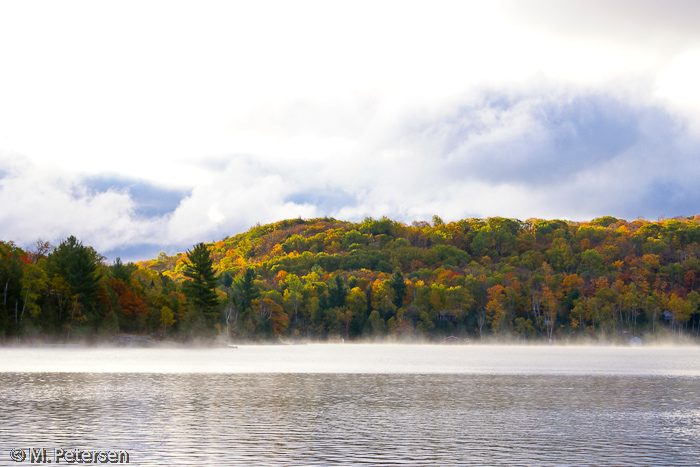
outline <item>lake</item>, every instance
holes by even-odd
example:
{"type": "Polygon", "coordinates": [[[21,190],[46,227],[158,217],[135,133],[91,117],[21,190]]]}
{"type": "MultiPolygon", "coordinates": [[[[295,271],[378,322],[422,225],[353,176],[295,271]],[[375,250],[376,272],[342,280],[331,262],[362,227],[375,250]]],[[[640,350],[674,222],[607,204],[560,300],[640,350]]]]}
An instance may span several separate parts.
{"type": "Polygon", "coordinates": [[[0,348],[0,465],[29,465],[10,461],[11,449],[46,449],[49,457],[54,449],[127,451],[131,465],[245,465],[268,466],[338,465],[435,466],[585,466],[700,466],[700,347],[612,347],[320,344],[316,345],[240,346],[236,348],[0,348]]]}

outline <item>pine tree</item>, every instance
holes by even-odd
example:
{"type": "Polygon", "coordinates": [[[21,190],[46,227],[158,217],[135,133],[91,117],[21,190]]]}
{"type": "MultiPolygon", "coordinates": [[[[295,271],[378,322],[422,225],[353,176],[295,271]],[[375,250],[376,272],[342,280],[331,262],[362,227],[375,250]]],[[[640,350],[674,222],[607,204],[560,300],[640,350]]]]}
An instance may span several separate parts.
{"type": "Polygon", "coordinates": [[[213,261],[207,248],[202,242],[194,246],[193,250],[187,252],[188,262],[187,260],[183,275],[191,280],[184,281],[182,288],[183,293],[190,301],[194,311],[200,312],[206,316],[212,316],[216,313],[219,304],[216,292],[217,280],[213,268],[213,261]]]}
{"type": "Polygon", "coordinates": [[[255,284],[256,272],[251,268],[247,268],[242,278],[235,283],[235,294],[237,302],[241,305],[241,311],[244,312],[251,307],[251,303],[260,296],[260,292],[255,284]]]}
{"type": "Polygon", "coordinates": [[[95,306],[95,301],[98,295],[99,277],[98,265],[102,257],[95,252],[91,247],[85,247],[75,236],[70,236],[59,245],[49,256],[49,270],[52,275],[57,275],[65,279],[69,285],[71,295],[76,295],[78,300],[86,309],[93,310],[95,306]]]}
{"type": "Polygon", "coordinates": [[[345,305],[345,299],[348,292],[343,281],[339,275],[336,275],[334,279],[330,282],[329,287],[329,306],[332,308],[337,307],[341,307],[345,305]]]}
{"type": "Polygon", "coordinates": [[[398,308],[402,306],[403,300],[406,293],[407,288],[404,277],[398,269],[393,275],[390,282],[390,286],[394,289],[395,293],[393,300],[394,305],[398,308]]]}
{"type": "Polygon", "coordinates": [[[131,262],[125,265],[121,261],[120,257],[117,257],[114,264],[110,268],[110,272],[112,277],[123,280],[127,285],[130,281],[132,274],[139,268],[131,262]]]}

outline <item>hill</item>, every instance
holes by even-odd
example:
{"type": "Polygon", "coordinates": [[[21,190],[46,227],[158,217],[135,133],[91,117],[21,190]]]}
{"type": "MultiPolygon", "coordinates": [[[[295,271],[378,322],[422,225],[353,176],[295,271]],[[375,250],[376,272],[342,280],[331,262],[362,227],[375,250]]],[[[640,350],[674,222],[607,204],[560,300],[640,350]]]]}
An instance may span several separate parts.
{"type": "MultiPolygon", "coordinates": [[[[526,221],[505,218],[469,219],[444,224],[437,216],[432,223],[418,222],[407,225],[385,218],[353,223],[333,219],[291,220],[255,227],[245,233],[209,245],[216,272],[223,278],[240,278],[246,268],[253,269],[261,296],[277,305],[289,318],[289,329],[275,331],[320,338],[330,335],[353,337],[382,335],[439,337],[454,334],[463,336],[508,335],[531,339],[582,336],[614,338],[659,330],[698,335],[698,299],[696,277],[700,270],[700,227],[695,218],[629,222],[608,216],[587,222],[530,219],[526,221]]],[[[170,277],[180,282],[187,255],[145,262],[138,266],[170,277]]],[[[255,325],[248,323],[246,334],[254,333],[255,325]]],[[[236,295],[234,283],[226,294],[236,295]]]]}
{"type": "Polygon", "coordinates": [[[436,215],[431,223],[417,222],[407,225],[384,217],[356,223],[330,219],[293,219],[254,227],[244,233],[199,247],[216,275],[215,306],[200,308],[191,284],[200,277],[192,274],[192,251],[170,256],[161,253],[158,258],[133,265],[103,265],[94,251],[75,242],[71,250],[63,244],[48,254],[23,252],[7,242],[2,244],[0,277],[5,285],[2,322],[5,335],[109,335],[118,331],[165,334],[182,337],[227,335],[234,339],[268,339],[281,336],[317,339],[425,338],[442,340],[445,336],[511,338],[534,340],[592,338],[619,340],[636,335],[669,334],[696,338],[700,329],[700,300],[696,278],[700,272],[700,225],[697,218],[678,218],[654,222],[603,217],[586,222],[532,219],[525,221],[504,218],[468,219],[445,223],[436,215]],[[70,254],[83,248],[94,261],[95,290],[77,291],[70,282],[70,254]],[[44,272],[34,285],[26,278],[44,272]],[[21,277],[12,276],[13,267],[21,277]]]}

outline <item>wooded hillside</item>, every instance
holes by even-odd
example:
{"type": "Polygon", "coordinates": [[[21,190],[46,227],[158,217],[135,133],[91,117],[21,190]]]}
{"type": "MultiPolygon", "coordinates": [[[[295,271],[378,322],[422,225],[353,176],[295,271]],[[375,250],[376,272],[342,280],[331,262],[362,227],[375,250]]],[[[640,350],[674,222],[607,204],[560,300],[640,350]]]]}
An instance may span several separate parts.
{"type": "Polygon", "coordinates": [[[696,279],[700,274],[700,224],[696,218],[678,218],[655,222],[604,217],[587,222],[530,219],[526,221],[502,218],[466,219],[446,224],[435,215],[431,223],[417,222],[408,225],[385,218],[354,223],[328,219],[293,219],[256,227],[213,244],[197,244],[188,252],[128,265],[105,265],[100,255],[71,236],[56,248],[40,243],[34,251],[23,251],[10,242],[0,242],[0,284],[2,293],[0,331],[3,336],[108,336],[118,332],[161,334],[180,338],[229,335],[232,339],[268,339],[280,336],[320,339],[423,338],[441,340],[446,336],[536,339],[571,339],[586,337],[620,340],[636,335],[666,334],[696,338],[700,331],[700,298],[696,279]]]}

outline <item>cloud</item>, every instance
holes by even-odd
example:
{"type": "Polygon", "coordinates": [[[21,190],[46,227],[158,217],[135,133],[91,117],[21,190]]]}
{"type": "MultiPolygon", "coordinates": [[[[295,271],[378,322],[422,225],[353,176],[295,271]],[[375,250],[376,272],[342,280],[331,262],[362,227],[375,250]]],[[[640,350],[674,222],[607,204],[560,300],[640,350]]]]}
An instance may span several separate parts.
{"type": "Polygon", "coordinates": [[[536,0],[528,3],[516,2],[506,2],[504,10],[512,15],[512,20],[529,29],[540,29],[559,36],[567,40],[582,38],[586,40],[605,41],[617,44],[624,44],[642,48],[665,49],[669,47],[683,48],[700,36],[694,20],[700,13],[700,7],[696,2],[684,0],[672,0],[662,3],[652,0],[620,0],[613,2],[602,0],[576,0],[564,2],[553,0],[536,0]]]}
{"type": "Polygon", "coordinates": [[[700,144],[675,117],[662,108],[627,103],[607,94],[585,92],[563,99],[557,94],[511,96],[485,92],[482,100],[446,110],[444,115],[417,121],[413,116],[405,120],[404,132],[378,146],[363,149],[376,156],[371,160],[364,160],[360,169],[343,172],[358,184],[346,190],[359,194],[355,205],[338,209],[336,217],[357,219],[367,215],[388,215],[403,220],[426,219],[436,212],[448,220],[469,216],[558,217],[581,220],[609,214],[629,218],[644,216],[655,218],[662,204],[664,213],[693,215],[692,193],[698,192],[691,180],[700,173],[700,161],[695,160],[700,144]],[[664,197],[656,190],[660,184],[671,186],[683,196],[664,197]],[[662,197],[650,203],[655,193],[662,197]]]}
{"type": "Polygon", "coordinates": [[[187,191],[160,187],[145,180],[133,179],[117,176],[101,175],[84,178],[80,183],[89,196],[96,196],[101,193],[112,191],[117,193],[128,194],[130,199],[133,204],[134,216],[147,218],[161,216],[173,211],[188,193],[187,191]]]}
{"type": "MultiPolygon", "coordinates": [[[[582,220],[604,215],[627,217],[693,214],[700,192],[694,184],[700,172],[700,142],[663,108],[633,105],[606,94],[583,92],[563,98],[557,94],[501,94],[489,89],[479,98],[458,102],[441,113],[408,113],[372,137],[327,153],[325,157],[292,158],[235,154],[186,162],[202,174],[187,191],[162,187],[144,180],[112,176],[80,176],[37,166],[26,159],[6,159],[0,167],[6,175],[0,182],[2,237],[30,245],[39,235],[56,243],[71,233],[109,255],[120,255],[128,260],[146,252],[183,250],[200,241],[213,241],[245,230],[254,225],[289,218],[327,216],[358,221],[365,217],[386,215],[405,222],[428,219],[435,213],[450,221],[465,217],[507,216],[512,217],[559,217],[582,220]]],[[[366,124],[383,124],[381,117],[366,124]]]]}
{"type": "Polygon", "coordinates": [[[162,250],[169,252],[240,232],[257,223],[296,217],[330,216],[351,220],[384,215],[409,222],[439,214],[447,221],[469,216],[552,217],[584,219],[608,214],[623,217],[695,214],[700,138],[700,33],[694,22],[700,9],[695,2],[521,1],[412,3],[402,2],[355,2],[351,6],[319,2],[209,2],[205,5],[171,3],[19,2],[0,5],[0,152],[0,238],[28,245],[40,236],[56,242],[72,234],[102,251],[128,258],[162,250]]]}
{"type": "Polygon", "coordinates": [[[167,225],[166,238],[173,242],[195,242],[205,238],[211,240],[220,238],[245,230],[258,222],[271,222],[291,217],[312,217],[317,214],[315,207],[306,204],[302,205],[286,200],[289,193],[305,185],[302,178],[293,179],[286,175],[283,168],[265,164],[250,158],[238,157],[231,160],[224,170],[211,174],[208,180],[196,186],[190,195],[183,200],[169,219],[167,225]]]}
{"type": "Polygon", "coordinates": [[[564,99],[550,96],[528,95],[504,105],[501,101],[485,101],[479,107],[461,108],[446,121],[434,121],[425,131],[429,140],[439,135],[445,140],[444,154],[446,159],[445,177],[476,178],[494,183],[513,183],[530,187],[555,180],[562,181],[567,180],[588,169],[597,166],[617,157],[636,144],[644,137],[641,132],[657,126],[672,130],[674,123],[665,112],[658,109],[633,107],[610,96],[598,94],[582,94],[564,99]]]}
{"type": "Polygon", "coordinates": [[[344,208],[351,208],[357,204],[357,200],[356,196],[339,189],[330,188],[326,190],[312,190],[296,192],[286,198],[288,201],[296,205],[301,205],[314,206],[317,212],[322,213],[335,213],[344,208]]]}
{"type": "Polygon", "coordinates": [[[112,189],[97,190],[73,174],[42,168],[25,159],[11,161],[5,158],[2,165],[7,168],[7,175],[0,180],[0,238],[14,241],[23,246],[30,246],[38,237],[56,243],[70,235],[74,235],[101,250],[106,250],[146,238],[152,237],[158,223],[158,218],[143,218],[137,214],[137,206],[128,191],[112,189]]]}

